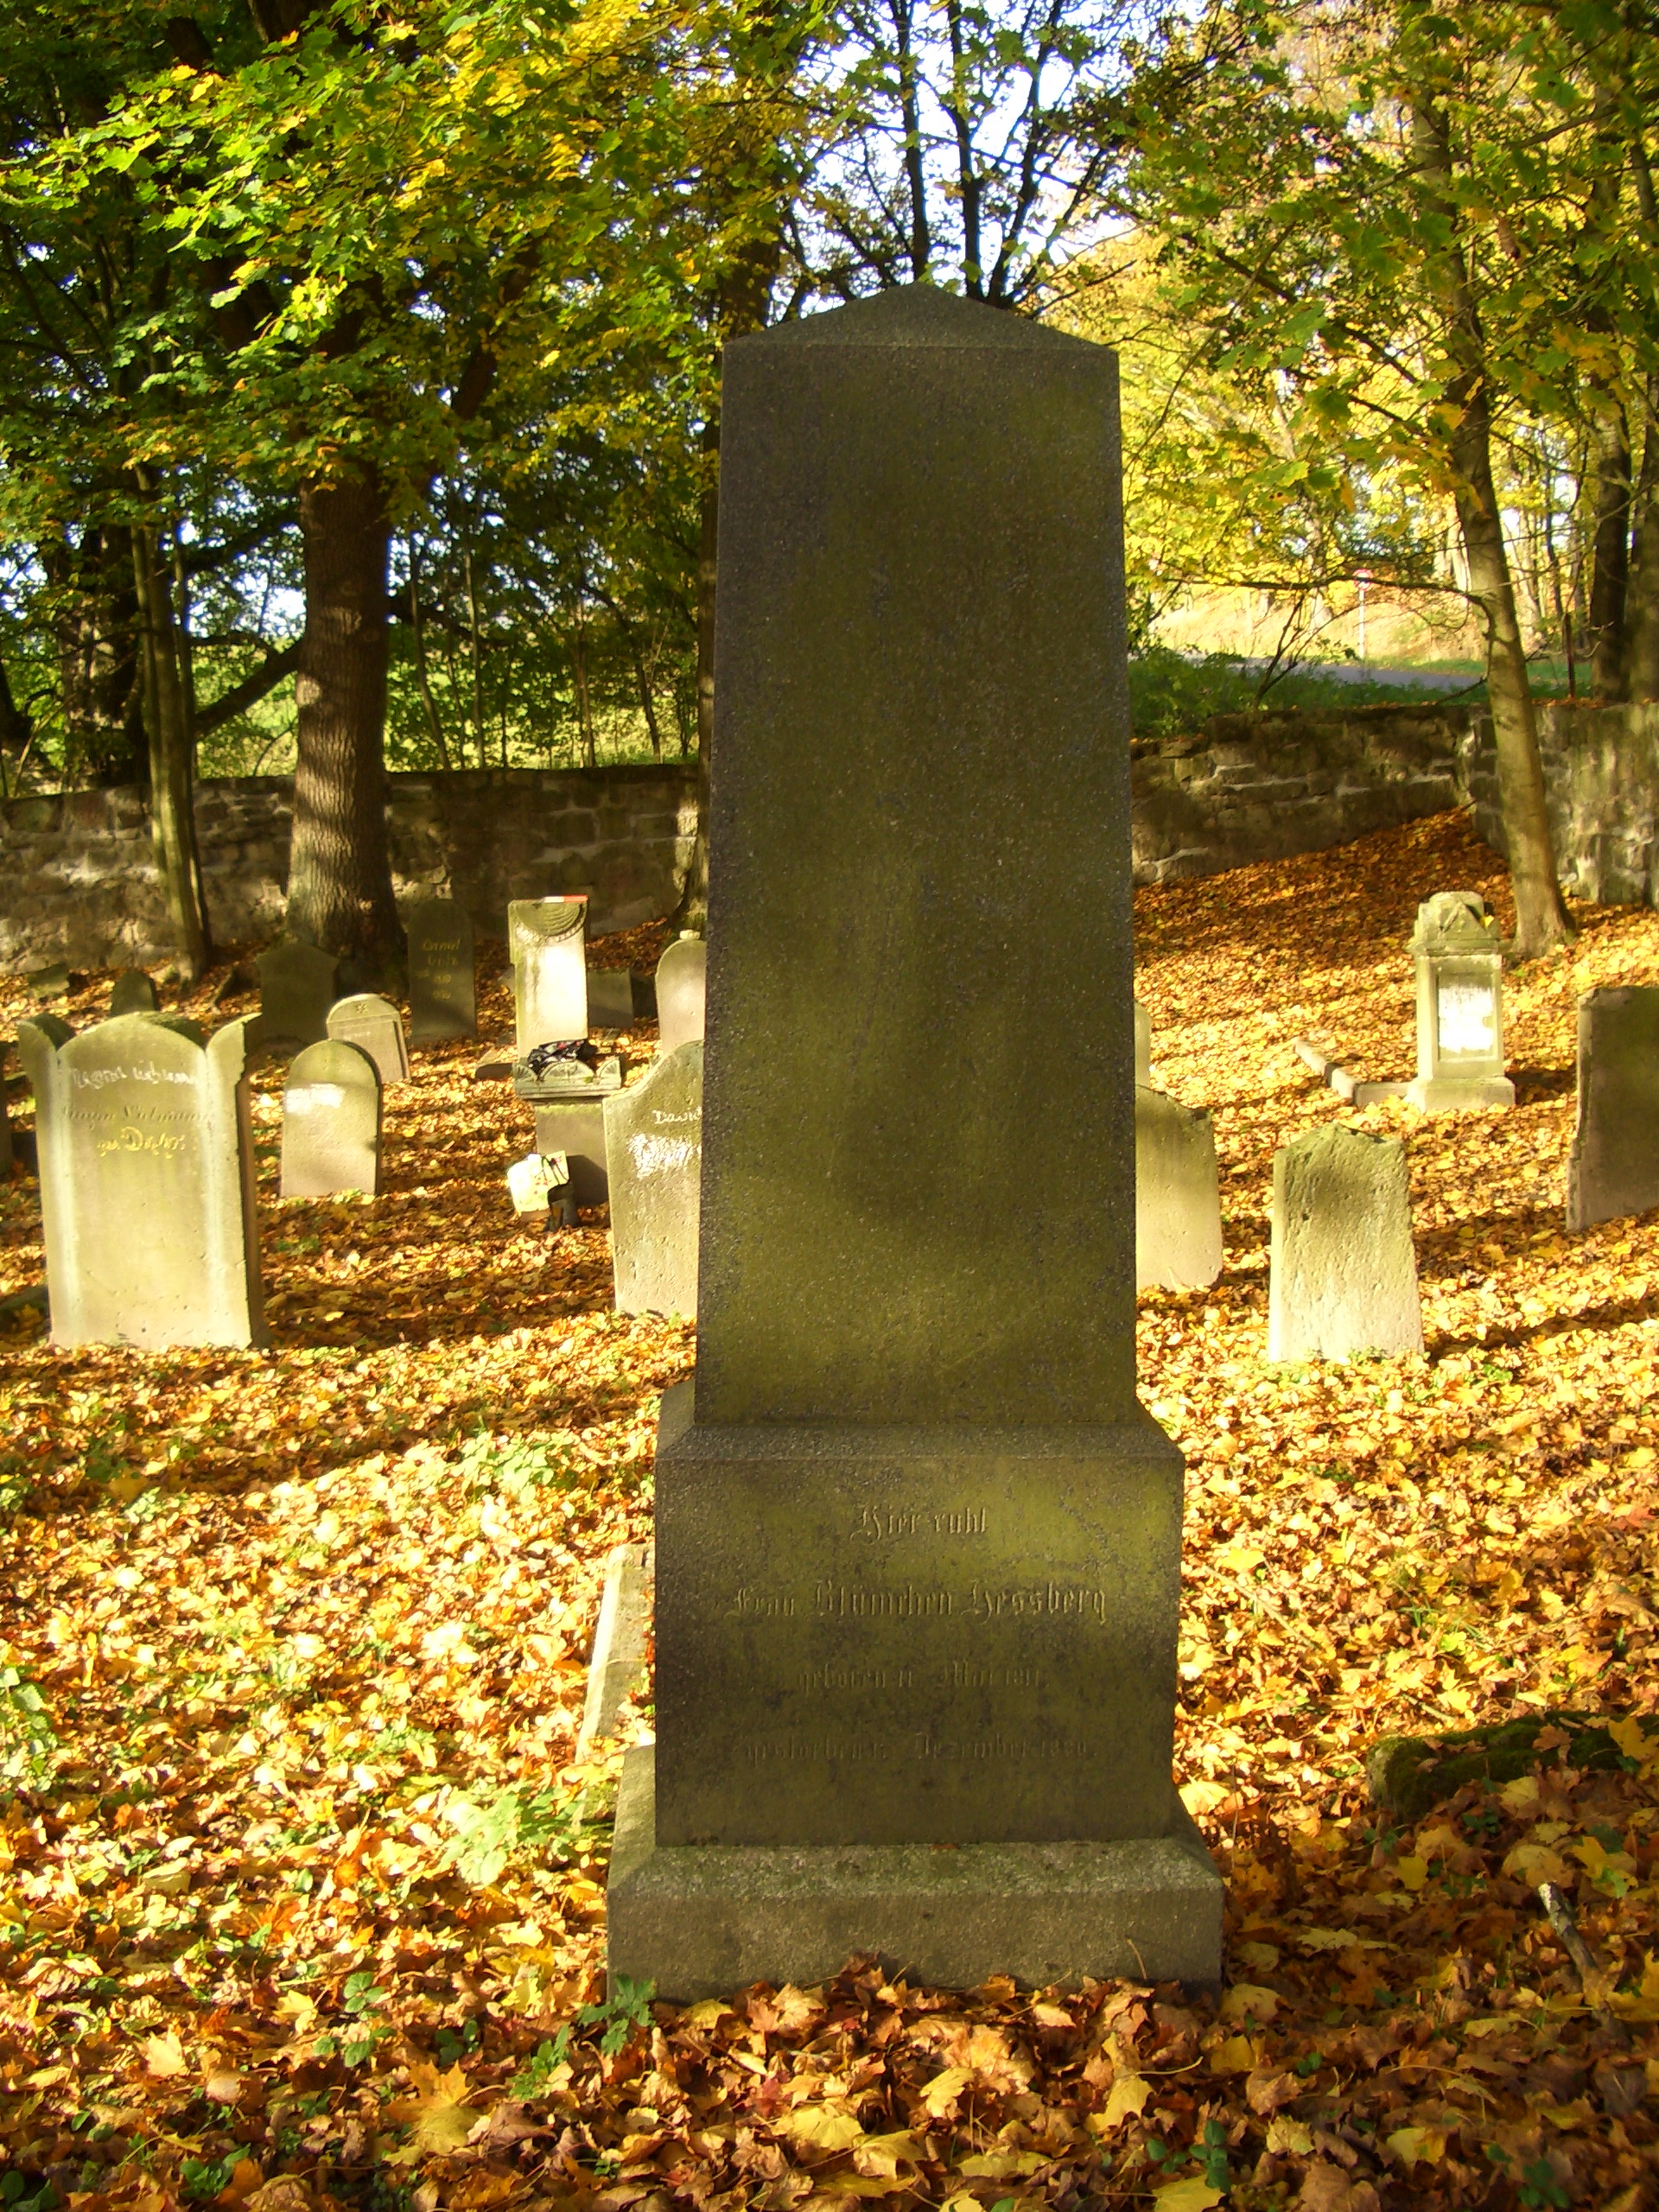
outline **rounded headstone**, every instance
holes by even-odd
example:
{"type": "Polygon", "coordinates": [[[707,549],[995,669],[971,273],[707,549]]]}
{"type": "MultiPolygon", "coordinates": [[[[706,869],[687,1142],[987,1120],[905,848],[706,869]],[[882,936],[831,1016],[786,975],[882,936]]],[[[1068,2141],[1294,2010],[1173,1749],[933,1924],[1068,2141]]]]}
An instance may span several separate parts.
{"type": "Polygon", "coordinates": [[[1327,1127],[1303,1135],[1281,1148],[1274,1157],[1268,1357],[1271,1359],[1344,1358],[1363,1351],[1391,1354],[1422,1351],[1423,1335],[1412,1231],[1407,1158],[1402,1141],[1342,1127],[1327,1127]]]}
{"type": "Polygon", "coordinates": [[[656,991],[659,1033],[659,1053],[665,1057],[689,1041],[701,1041],[704,1035],[707,957],[705,940],[684,935],[665,949],[656,970],[656,991]]]}
{"type": "Polygon", "coordinates": [[[337,1001],[329,1009],[327,1019],[327,1037],[359,1046],[374,1061],[384,1086],[408,1081],[409,1062],[402,1021],[397,1008],[388,1000],[372,993],[361,993],[337,1001]]]}
{"type": "Polygon", "coordinates": [[[284,1090],[281,1160],[281,1194],[286,1198],[318,1198],[351,1192],[376,1196],[380,1188],[382,1082],[373,1058],[355,1042],[329,1038],[303,1050],[289,1065],[284,1090]]]}

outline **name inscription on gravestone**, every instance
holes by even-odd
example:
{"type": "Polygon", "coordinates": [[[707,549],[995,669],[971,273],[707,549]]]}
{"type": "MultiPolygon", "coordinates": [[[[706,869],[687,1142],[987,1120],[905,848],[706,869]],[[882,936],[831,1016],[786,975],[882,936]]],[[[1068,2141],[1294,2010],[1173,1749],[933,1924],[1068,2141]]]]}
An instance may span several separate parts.
{"type": "Polygon", "coordinates": [[[43,1220],[54,1343],[126,1342],[157,1348],[173,1344],[245,1344],[264,1341],[254,1231],[251,1136],[245,1075],[247,1023],[232,1023],[207,1040],[184,1019],[143,1014],[113,1018],[76,1037],[52,1017],[19,1025],[19,1051],[36,1095],[43,1220]]]}
{"type": "Polygon", "coordinates": [[[418,902],[410,908],[406,918],[411,1039],[417,1043],[431,1043],[472,1036],[476,1033],[476,985],[473,929],[466,912],[453,901],[435,899],[418,902]]]}

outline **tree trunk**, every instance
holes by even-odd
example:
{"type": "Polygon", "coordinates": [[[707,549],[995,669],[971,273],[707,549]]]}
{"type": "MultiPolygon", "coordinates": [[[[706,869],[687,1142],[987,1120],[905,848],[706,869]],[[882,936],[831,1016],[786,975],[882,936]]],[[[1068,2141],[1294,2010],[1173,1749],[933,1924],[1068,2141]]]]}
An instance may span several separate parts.
{"type": "Polygon", "coordinates": [[[286,925],[289,933],[334,953],[347,964],[345,980],[364,988],[396,981],[403,965],[404,939],[393,895],[387,833],[384,744],[389,642],[387,598],[390,534],[384,487],[377,474],[366,471],[336,483],[304,485],[299,503],[304,569],[305,624],[296,679],[296,765],[286,925]]]}
{"type": "Polygon", "coordinates": [[[1426,94],[1412,105],[1412,135],[1419,178],[1439,217],[1446,243],[1431,253],[1427,273],[1445,315],[1447,350],[1456,366],[1444,395],[1453,424],[1448,442],[1456,477],[1454,497],[1469,574],[1469,587],[1487,625],[1489,702],[1494,729],[1499,798],[1516,908],[1515,956],[1525,961],[1569,941],[1571,931],[1559,887],[1532,696],[1491,466],[1490,402],[1482,326],[1462,247],[1458,218],[1451,194],[1452,154],[1445,111],[1426,94]]]}
{"type": "Polygon", "coordinates": [[[135,550],[124,525],[88,526],[78,548],[65,540],[36,549],[53,591],[65,741],[64,783],[103,787],[143,783],[148,772],[140,631],[142,618],[136,587],[135,550]]]}
{"type": "Polygon", "coordinates": [[[708,825],[709,822],[714,709],[714,649],[717,561],[719,436],[717,423],[711,422],[703,432],[703,465],[706,472],[700,505],[696,622],[697,827],[681,899],[672,919],[676,929],[706,933],[709,887],[708,825]]]}
{"type": "Polygon", "coordinates": [[[1649,379],[1642,463],[1637,490],[1635,537],[1627,600],[1626,652],[1624,696],[1633,702],[1659,702],[1659,375],[1649,379]]]}
{"type": "Polygon", "coordinates": [[[1625,410],[1615,394],[1605,391],[1590,429],[1594,512],[1589,625],[1593,662],[1592,684],[1596,696],[1605,702],[1617,702],[1624,694],[1624,639],[1630,549],[1630,448],[1625,410]]]}
{"type": "Polygon", "coordinates": [[[194,820],[194,741],[168,575],[170,563],[153,527],[138,524],[130,530],[136,598],[139,613],[143,697],[148,733],[152,836],[181,970],[188,982],[198,981],[211,963],[212,952],[194,820]]]}

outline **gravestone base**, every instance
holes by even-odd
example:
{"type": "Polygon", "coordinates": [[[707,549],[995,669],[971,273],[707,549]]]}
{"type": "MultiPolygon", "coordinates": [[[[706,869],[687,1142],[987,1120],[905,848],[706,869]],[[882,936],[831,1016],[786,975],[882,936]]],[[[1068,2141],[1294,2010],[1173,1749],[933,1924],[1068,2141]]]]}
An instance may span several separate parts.
{"type": "Polygon", "coordinates": [[[572,1196],[576,1207],[594,1208],[609,1204],[609,1185],[607,1166],[604,1116],[605,1098],[601,1096],[536,1104],[536,1151],[544,1155],[558,1153],[566,1154],[572,1196]]]}
{"type": "Polygon", "coordinates": [[[609,1976],[653,1980],[663,2000],[680,2004],[728,1995],[759,1980],[809,1987],[830,1980],[853,1955],[878,1953],[888,1972],[928,1986],[971,1990],[1001,1972],[1033,1989],[1109,1977],[1212,1985],[1220,1980],[1223,1887],[1218,1872],[1172,1787],[1168,1834],[1145,1840],[961,1845],[657,1847],[655,1837],[655,1750],[643,1745],[626,1754],[619,1797],[608,1893],[609,1976]]]}
{"type": "MultiPolygon", "coordinates": [[[[1514,1108],[1516,1096],[1514,1084],[1508,1077],[1492,1076],[1474,1077],[1417,1077],[1403,1088],[1403,1096],[1408,1104],[1423,1114],[1514,1108]]],[[[1356,1103],[1370,1103],[1357,1096],[1356,1103]]]]}

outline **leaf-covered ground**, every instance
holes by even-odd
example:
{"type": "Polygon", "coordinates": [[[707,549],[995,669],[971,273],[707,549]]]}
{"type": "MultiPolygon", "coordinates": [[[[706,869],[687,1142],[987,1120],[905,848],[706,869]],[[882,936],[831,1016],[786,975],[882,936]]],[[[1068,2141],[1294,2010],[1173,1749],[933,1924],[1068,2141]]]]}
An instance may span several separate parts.
{"type": "MultiPolygon", "coordinates": [[[[548,1237],[514,1223],[502,1176],[531,1131],[505,1086],[474,1084],[470,1046],[417,1052],[414,1083],[387,1096],[387,1192],[372,1203],[276,1200],[277,1070],[258,1076],[264,1261],[275,1343],[268,1353],[54,1351],[29,1308],[0,1327],[0,2205],[149,2212],[194,2202],[272,2212],[519,2206],[771,2212],[862,2196],[1006,2212],[1158,2201],[1166,2212],[1240,2206],[1645,2206],[1659,2198],[1659,1748],[1654,1492],[1659,1217],[1563,1234],[1577,997],[1597,982],[1659,981],[1659,915],[1589,909],[1573,950],[1507,980],[1515,1112],[1422,1122],[1395,1104],[1353,1116],[1294,1055],[1308,1034],[1368,1077],[1411,1071],[1409,925],[1419,897],[1455,885],[1507,900],[1493,858],[1452,815],[1319,855],[1139,896],[1139,963],[1161,1086],[1216,1111],[1227,1217],[1228,1269],[1211,1294],[1141,1300],[1142,1391],[1190,1459],[1178,1769],[1229,1881],[1228,1986],[1218,1999],[1112,1983],[1066,1993],[919,1991],[856,1961],[828,1988],[751,1992],[686,2012],[603,1999],[603,1874],[618,1745],[570,1765],[605,1551],[648,1532],[654,1400],[691,1363],[689,1328],[613,1315],[603,1220],[548,1237]],[[1410,1151],[1427,1357],[1274,1370],[1264,1362],[1268,1160],[1287,1135],[1332,1117],[1405,1135],[1410,1151]],[[1363,1755],[1385,1731],[1429,1734],[1556,1709],[1620,1715],[1614,1771],[1573,1770],[1565,1732],[1546,1728],[1535,1770],[1397,1826],[1367,1802],[1363,1755]],[[1541,1879],[1565,1892],[1591,1954],[1587,1985],[1540,1907],[1541,1879]]],[[[37,1192],[20,1177],[0,1194],[0,1294],[40,1279],[37,1192]]],[[[505,996],[491,985],[483,1033],[506,1033],[505,996]]],[[[92,1019],[108,982],[94,978],[67,1011],[92,1019]]]]}

